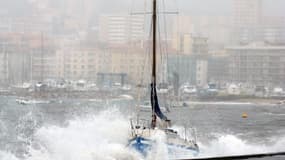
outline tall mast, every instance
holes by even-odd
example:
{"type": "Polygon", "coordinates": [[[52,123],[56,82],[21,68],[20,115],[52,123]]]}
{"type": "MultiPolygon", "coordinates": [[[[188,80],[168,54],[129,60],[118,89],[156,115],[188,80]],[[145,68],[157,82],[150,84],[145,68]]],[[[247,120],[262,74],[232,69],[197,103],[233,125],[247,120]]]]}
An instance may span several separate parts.
{"type": "Polygon", "coordinates": [[[152,116],[151,127],[154,128],[156,127],[156,120],[157,116],[161,119],[167,122],[169,122],[169,121],[166,116],[162,113],[159,107],[159,106],[156,89],[156,37],[157,19],[157,0],[153,0],[153,14],[152,21],[153,27],[152,25],[153,35],[153,40],[152,38],[153,44],[153,56],[152,73],[151,95],[152,111],[152,116]]]}
{"type": "Polygon", "coordinates": [[[152,27],[153,35],[152,40],[153,44],[152,45],[153,53],[152,57],[153,61],[152,66],[152,74],[151,85],[152,83],[151,90],[152,90],[151,92],[152,110],[152,116],[151,127],[154,128],[156,127],[156,118],[155,107],[155,103],[157,103],[155,99],[156,95],[154,95],[156,87],[156,23],[157,17],[156,12],[157,8],[156,0],[153,0],[153,5],[152,22],[152,27]]]}
{"type": "Polygon", "coordinates": [[[152,71],[152,82],[155,88],[156,82],[156,27],[157,23],[156,25],[157,21],[157,7],[156,0],[153,0],[153,11],[152,20],[153,25],[152,27],[153,33],[152,37],[153,36],[152,42],[154,43],[152,45],[153,49],[152,47],[153,51],[153,56],[152,71]]]}

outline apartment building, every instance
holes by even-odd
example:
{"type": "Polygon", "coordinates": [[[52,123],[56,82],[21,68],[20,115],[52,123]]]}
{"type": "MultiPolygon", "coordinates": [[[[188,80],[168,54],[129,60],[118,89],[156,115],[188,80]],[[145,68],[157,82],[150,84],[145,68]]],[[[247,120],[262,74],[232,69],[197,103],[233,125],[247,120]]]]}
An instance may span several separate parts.
{"type": "Polygon", "coordinates": [[[102,72],[109,72],[111,63],[110,57],[110,53],[109,53],[103,49],[92,48],[84,47],[76,47],[74,48],[63,48],[58,50],[56,54],[57,56],[57,77],[64,79],[73,80],[81,80],[79,79],[91,80],[95,81],[97,77],[97,73],[102,72]]]}
{"type": "Polygon", "coordinates": [[[143,81],[145,82],[150,79],[144,78],[146,77],[150,77],[149,66],[150,68],[150,61],[147,61],[149,57],[149,55],[145,53],[143,49],[137,49],[131,48],[127,50],[122,49],[120,50],[110,50],[111,56],[111,73],[123,73],[127,75],[127,77],[128,81],[134,84],[139,84],[143,81]]]}
{"type": "Polygon", "coordinates": [[[255,43],[257,44],[253,44],[245,46],[238,46],[228,47],[227,50],[230,56],[230,60],[229,69],[230,69],[229,74],[230,81],[240,83],[248,83],[253,85],[276,86],[281,86],[285,87],[284,80],[285,82],[285,46],[273,46],[262,44],[255,43]]]}
{"type": "Polygon", "coordinates": [[[106,44],[113,45],[124,45],[132,41],[142,41],[144,37],[144,16],[136,15],[131,15],[133,16],[127,15],[101,15],[99,19],[99,41],[106,44]]]}

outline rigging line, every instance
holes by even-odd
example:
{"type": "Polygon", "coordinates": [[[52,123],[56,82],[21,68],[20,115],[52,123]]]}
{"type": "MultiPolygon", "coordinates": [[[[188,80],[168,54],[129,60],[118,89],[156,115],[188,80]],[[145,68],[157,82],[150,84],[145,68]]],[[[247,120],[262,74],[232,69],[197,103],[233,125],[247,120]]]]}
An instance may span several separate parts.
{"type": "MultiPolygon", "coordinates": [[[[132,28],[132,23],[133,15],[132,14],[128,14],[131,15],[129,17],[130,29],[129,29],[131,32],[132,28]]],[[[130,13],[134,12],[133,11],[134,4],[134,0],[131,1],[131,6],[129,12],[130,13]]],[[[141,95],[140,94],[141,92],[140,87],[138,91],[137,94],[138,92],[137,97],[139,101],[141,98],[140,99],[141,95]]],[[[139,111],[139,108],[137,105],[135,107],[136,111],[137,115],[139,111]]],[[[129,53],[131,45],[128,45],[127,48],[127,53],[129,53]]],[[[131,39],[131,35],[128,36],[128,40],[130,43],[131,39]]]]}
{"type": "Polygon", "coordinates": [[[164,81],[164,74],[163,76],[164,72],[164,68],[163,63],[164,65],[163,52],[164,54],[163,49],[162,39],[161,32],[161,26],[160,19],[158,16],[158,33],[159,45],[160,65],[159,69],[160,69],[161,74],[160,77],[161,75],[160,80],[163,81],[164,81]]]}
{"type": "Polygon", "coordinates": [[[158,27],[159,33],[160,45],[161,61],[161,65],[163,65],[159,68],[162,70],[162,75],[161,79],[164,83],[166,81],[167,77],[167,73],[169,73],[170,72],[165,73],[166,70],[167,72],[167,66],[166,61],[167,62],[168,55],[167,48],[167,34],[166,21],[166,17],[165,10],[166,12],[165,1],[163,0],[162,1],[161,9],[162,8],[164,14],[163,15],[163,19],[162,17],[163,24],[160,23],[160,21],[158,21],[159,25],[159,29],[158,27]],[[164,35],[163,36],[165,36],[165,42],[163,42],[161,41],[163,40],[161,32],[164,31],[164,35]],[[166,64],[166,65],[165,65],[162,64],[166,64]],[[165,46],[164,44],[165,43],[165,46]]]}
{"type": "MultiPolygon", "coordinates": [[[[162,51],[161,53],[165,53],[163,54],[166,55],[165,57],[162,57],[162,64],[167,64],[166,63],[167,54],[167,51],[165,47],[167,46],[167,44],[165,45],[161,44],[163,45],[161,45],[162,51]]],[[[163,14],[162,17],[163,21],[162,19],[163,22],[162,27],[162,31],[164,31],[164,36],[166,37],[164,37],[167,42],[166,29],[165,31],[166,25],[166,21],[165,16],[166,14],[163,14]]],[[[161,7],[163,11],[163,13],[165,13],[165,5],[164,0],[162,0],[162,4],[161,6],[163,7],[161,7]]],[[[162,67],[164,73],[165,67],[164,65],[162,67]]],[[[163,77],[163,82],[166,81],[165,77],[163,77]]],[[[166,76],[167,76],[167,74],[163,75],[166,76]]]]}
{"type": "MultiPolygon", "coordinates": [[[[148,61],[147,59],[149,58],[148,54],[145,54],[145,57],[143,58],[145,61],[142,60],[140,63],[142,65],[140,69],[141,72],[140,73],[141,76],[139,81],[138,84],[141,85],[144,83],[144,79],[143,78],[145,74],[145,66],[146,66],[148,61]]],[[[138,93],[137,97],[139,102],[141,101],[141,96],[142,98],[141,94],[143,89],[143,87],[138,87],[138,92],[136,93],[138,93]]],[[[143,27],[142,25],[143,33],[145,33],[146,30],[145,23],[146,25],[145,21],[146,23],[146,17],[144,13],[143,20],[144,18],[144,22],[143,25],[144,23],[143,27]]],[[[145,34],[143,34],[141,38],[142,38],[141,47],[143,47],[144,43],[147,38],[146,38],[145,34]]],[[[144,7],[144,12],[146,12],[146,0],[145,0],[144,7]]],[[[149,52],[147,48],[146,47],[144,53],[148,53],[149,52]]],[[[132,6],[134,6],[134,0],[132,0],[132,6]]],[[[131,9],[131,13],[133,12],[132,7],[131,9]]],[[[132,17],[133,14],[131,14],[131,17],[132,17]]],[[[138,107],[136,108],[138,109],[138,107]]],[[[138,110],[136,111],[138,112],[138,110]]]]}
{"type": "Polygon", "coordinates": [[[161,36],[160,32],[161,34],[160,27],[160,16],[157,16],[157,27],[158,25],[157,29],[158,28],[157,30],[158,34],[159,46],[160,60],[162,64],[162,48],[161,45],[162,47],[161,40],[162,42],[161,38],[161,36]]]}
{"type": "MultiPolygon", "coordinates": [[[[143,67],[143,71],[142,75],[141,84],[144,84],[146,80],[142,77],[147,77],[149,76],[145,76],[143,75],[148,74],[150,73],[146,73],[146,65],[147,66],[151,66],[149,65],[150,61],[150,59],[151,55],[150,57],[151,52],[150,51],[150,47],[146,46],[148,47],[145,47],[145,54],[146,52],[145,57],[145,61],[143,67]]],[[[150,32],[148,37],[150,37],[147,39],[150,39],[151,36],[152,24],[150,26],[150,32]]],[[[148,72],[149,70],[149,69],[147,70],[148,72]]]]}
{"type": "MultiPolygon", "coordinates": [[[[165,34],[166,44],[164,50],[165,48],[166,58],[166,63],[165,63],[167,68],[166,69],[168,74],[169,72],[168,68],[169,69],[167,66],[169,64],[167,63],[168,61],[168,55],[169,57],[168,48],[168,36],[167,31],[168,27],[167,29],[166,19],[166,15],[165,13],[163,17],[164,19],[164,25],[165,29],[164,27],[165,34]]],[[[165,0],[162,0],[163,4],[163,12],[166,12],[166,5],[165,0]]]]}
{"type": "MultiPolygon", "coordinates": [[[[145,59],[144,64],[142,70],[142,75],[140,83],[142,85],[143,85],[148,81],[143,77],[149,77],[148,75],[151,73],[146,72],[150,70],[150,68],[146,70],[147,66],[146,68],[147,65],[149,67],[151,56],[151,48],[150,48],[148,43],[145,45],[148,46],[143,48],[145,49],[144,53],[146,53],[145,56],[144,61],[145,59]]],[[[152,22],[151,22],[149,31],[150,31],[148,35],[148,39],[147,37],[146,39],[150,40],[152,35],[151,32],[152,34],[152,22]]],[[[145,86],[142,86],[139,91],[139,92],[143,92],[142,91],[144,87],[145,86]]],[[[148,41],[146,41],[146,42],[150,42],[148,41]]],[[[144,42],[145,44],[145,40],[144,42]]],[[[146,22],[146,19],[145,20],[146,22]]]]}
{"type": "MultiPolygon", "coordinates": [[[[157,16],[157,27],[158,25],[157,29],[158,28],[157,30],[158,34],[159,46],[160,64],[161,64],[159,68],[160,69],[160,73],[162,73],[159,78],[163,81],[163,65],[162,67],[163,61],[163,56],[162,52],[163,54],[162,47],[162,42],[161,29],[160,16],[157,16]]],[[[160,5],[157,6],[158,10],[160,9],[160,5]]]]}
{"type": "MultiPolygon", "coordinates": [[[[177,14],[175,18],[176,24],[176,34],[175,32],[176,36],[176,43],[175,41],[176,45],[176,55],[179,55],[179,56],[177,56],[176,61],[176,65],[174,65],[176,72],[178,72],[178,76],[179,76],[180,66],[177,64],[180,64],[180,56],[181,54],[178,54],[180,49],[178,48],[180,48],[180,44],[179,41],[180,43],[179,28],[179,21],[180,23],[179,19],[179,15],[177,14]]],[[[178,83],[180,86],[180,77],[178,83]]]]}
{"type": "MultiPolygon", "coordinates": [[[[151,36],[149,33],[148,38],[146,34],[145,35],[146,31],[146,27],[147,28],[145,24],[147,24],[146,21],[147,23],[147,18],[145,13],[144,15],[144,19],[143,34],[144,32],[142,44],[143,46],[141,47],[144,47],[145,51],[144,53],[146,53],[145,60],[142,70],[142,77],[144,77],[145,71],[145,66],[149,66],[147,64],[148,61],[149,63],[149,56],[150,52],[149,48],[144,46],[147,39],[150,39],[150,35],[151,36]]],[[[145,0],[144,3],[144,11],[146,14],[147,8],[147,0],[145,0]]],[[[144,82],[143,80],[145,79],[141,79],[141,84],[145,83],[144,82]]]]}

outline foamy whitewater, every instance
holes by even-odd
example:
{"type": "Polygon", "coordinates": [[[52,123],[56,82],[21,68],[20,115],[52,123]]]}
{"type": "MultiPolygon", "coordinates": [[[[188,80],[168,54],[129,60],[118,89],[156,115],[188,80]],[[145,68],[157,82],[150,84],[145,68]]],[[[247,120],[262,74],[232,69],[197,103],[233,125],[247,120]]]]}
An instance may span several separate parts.
{"type": "MultiPolygon", "coordinates": [[[[94,115],[89,115],[83,118],[78,118],[71,120],[64,127],[54,126],[45,126],[38,129],[35,134],[34,138],[24,159],[31,160],[139,160],[143,159],[138,153],[126,147],[128,142],[129,128],[129,119],[126,117],[116,109],[110,109],[94,115]]],[[[275,143],[271,146],[250,144],[243,140],[233,135],[221,135],[217,138],[207,143],[199,143],[200,151],[199,157],[204,157],[245,154],[269,152],[283,151],[285,146],[285,137],[279,137],[275,139],[275,143]]],[[[167,156],[167,148],[164,142],[166,137],[163,133],[159,133],[154,138],[158,141],[157,145],[152,153],[145,159],[150,160],[165,160],[176,156],[167,156]]],[[[0,160],[21,160],[14,155],[6,151],[0,151],[0,160]]],[[[181,130],[182,127],[176,126],[176,128],[181,130]]],[[[178,152],[179,159],[182,156],[178,152]]],[[[190,157],[182,157],[186,159],[190,157]]]]}

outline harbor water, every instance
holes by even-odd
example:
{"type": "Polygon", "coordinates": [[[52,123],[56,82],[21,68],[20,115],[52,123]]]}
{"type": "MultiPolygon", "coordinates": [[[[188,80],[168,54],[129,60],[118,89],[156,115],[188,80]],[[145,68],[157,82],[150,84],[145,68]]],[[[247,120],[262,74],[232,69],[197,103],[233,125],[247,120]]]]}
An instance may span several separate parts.
{"type": "MultiPolygon", "coordinates": [[[[136,106],[133,100],[121,98],[122,99],[66,99],[56,100],[47,104],[31,104],[23,105],[16,102],[17,97],[7,96],[2,96],[0,99],[0,160],[135,160],[144,158],[134,151],[126,147],[128,140],[128,136],[130,129],[130,118],[136,116],[136,106]]],[[[185,127],[194,127],[197,133],[197,139],[200,150],[198,157],[205,157],[235,155],[285,151],[285,106],[266,104],[234,103],[196,103],[189,106],[170,108],[170,112],[165,114],[172,120],[173,128],[183,131],[185,127]],[[245,112],[248,117],[241,117],[245,112]]],[[[165,160],[170,158],[166,153],[162,138],[158,151],[145,159],[165,160]]],[[[140,117],[150,118],[150,112],[141,112],[140,117]]],[[[285,157],[263,158],[268,160],[283,160],[285,157]]]]}

